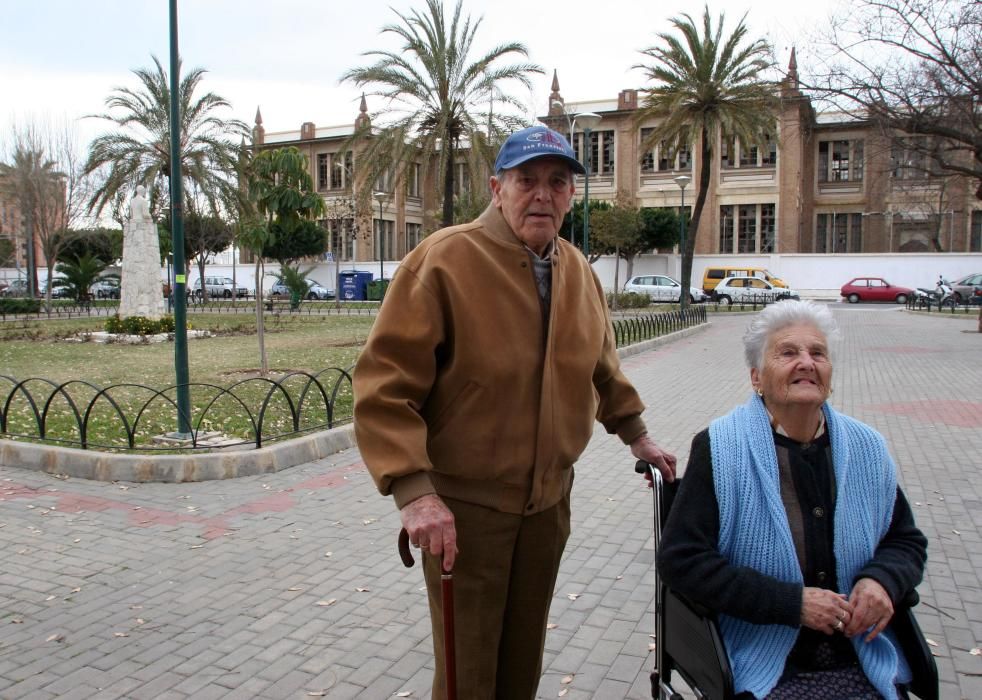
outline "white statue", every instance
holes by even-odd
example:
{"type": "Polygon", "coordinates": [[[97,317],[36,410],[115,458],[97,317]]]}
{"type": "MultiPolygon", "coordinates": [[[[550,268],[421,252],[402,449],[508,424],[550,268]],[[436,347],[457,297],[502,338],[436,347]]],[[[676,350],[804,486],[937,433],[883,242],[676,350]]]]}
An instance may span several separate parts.
{"type": "Polygon", "coordinates": [[[121,294],[119,310],[120,317],[142,316],[152,319],[159,319],[166,311],[163,297],[158,232],[150,215],[145,186],[139,185],[130,203],[130,217],[124,224],[124,243],[123,248],[121,294]]]}
{"type": "Polygon", "coordinates": [[[134,222],[151,220],[148,202],[146,198],[146,188],[142,185],[138,185],[136,189],[136,194],[132,199],[130,205],[130,220],[134,222]]]}

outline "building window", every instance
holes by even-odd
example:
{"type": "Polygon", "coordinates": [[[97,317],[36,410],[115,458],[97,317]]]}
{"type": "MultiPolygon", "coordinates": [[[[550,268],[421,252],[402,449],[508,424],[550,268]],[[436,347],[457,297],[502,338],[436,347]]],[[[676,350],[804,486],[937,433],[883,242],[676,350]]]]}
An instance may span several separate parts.
{"type": "Polygon", "coordinates": [[[770,203],[760,205],[760,253],[775,253],[775,239],[776,229],[775,204],[770,203]]]}
{"type": "Polygon", "coordinates": [[[851,141],[846,140],[828,141],[819,142],[818,175],[819,182],[862,181],[863,176],[864,143],[862,139],[851,141]]]}
{"type": "Polygon", "coordinates": [[[737,225],[738,234],[737,243],[737,253],[756,253],[755,249],[757,234],[757,209],[756,205],[741,205],[737,208],[739,217],[737,225]]]}
{"type": "Polygon", "coordinates": [[[768,135],[765,139],[764,143],[761,149],[761,165],[766,166],[775,166],[777,161],[777,141],[768,135]]]}
{"type": "Polygon", "coordinates": [[[420,166],[418,163],[414,163],[409,167],[407,174],[407,197],[420,198],[420,166]]]}
{"type": "Polygon", "coordinates": [[[746,147],[741,144],[740,149],[740,158],[739,162],[741,167],[756,167],[758,164],[758,150],[757,146],[746,147]]]}
{"type": "Polygon", "coordinates": [[[454,186],[454,194],[458,195],[466,193],[470,191],[470,173],[468,164],[464,162],[460,162],[455,165],[454,186]]]}
{"type": "Polygon", "coordinates": [[[339,153],[323,154],[318,154],[318,171],[320,176],[320,157],[325,155],[327,159],[324,163],[329,163],[330,173],[330,189],[344,189],[348,187],[353,173],[353,159],[351,151],[347,151],[343,155],[339,153]]]}
{"type": "Polygon", "coordinates": [[[329,169],[329,154],[323,153],[319,153],[317,156],[317,188],[322,191],[328,189],[330,167],[329,169]]]}
{"type": "MultiPolygon", "coordinates": [[[[654,149],[644,153],[641,164],[641,173],[646,174],[662,172],[687,171],[691,169],[692,156],[689,144],[683,144],[676,151],[668,141],[663,141],[654,149]]],[[[642,128],[640,134],[641,144],[645,141],[654,129],[650,128],[642,128]]]]}
{"type": "Polygon", "coordinates": [[[389,193],[393,192],[394,184],[393,186],[394,178],[393,168],[389,167],[382,172],[376,180],[375,185],[375,191],[389,193]]]}
{"type": "Polygon", "coordinates": [[[725,168],[733,168],[736,162],[736,143],[733,137],[724,136],[721,140],[720,148],[721,150],[721,165],[725,168]]]}
{"type": "MultiPolygon", "coordinates": [[[[590,138],[591,175],[604,174],[613,174],[615,163],[615,138],[613,129],[603,131],[591,131],[590,138]]],[[[585,161],[580,157],[584,133],[576,133],[573,145],[575,156],[585,165],[585,161]]]]}
{"type": "Polygon", "coordinates": [[[328,243],[328,252],[332,253],[337,261],[349,260],[353,259],[354,220],[350,218],[342,219],[325,219],[318,223],[329,232],[328,243]]]}
{"type": "Polygon", "coordinates": [[[862,252],[862,232],[863,218],[861,213],[834,213],[821,213],[817,215],[816,226],[816,236],[814,249],[815,253],[855,253],[862,252]]]}
{"type": "Polygon", "coordinates": [[[776,206],[773,202],[761,204],[735,205],[721,205],[720,210],[719,252],[723,254],[744,253],[749,254],[774,252],[776,241],[776,206]]]}
{"type": "Polygon", "coordinates": [[[915,137],[899,138],[894,139],[891,145],[891,176],[895,179],[921,179],[941,175],[936,162],[932,155],[932,141],[926,137],[915,137]]]}
{"type": "Polygon", "coordinates": [[[421,239],[421,235],[422,225],[418,223],[406,223],[406,240],[407,252],[412,250],[417,246],[418,246],[421,239]]]}
{"type": "Polygon", "coordinates": [[[720,222],[719,253],[727,253],[732,252],[734,236],[734,207],[731,205],[721,205],[720,210],[720,222]]]}
{"type": "Polygon", "coordinates": [[[970,245],[969,252],[982,252],[982,210],[974,210],[971,215],[971,224],[970,245]]]}
{"type": "Polygon", "coordinates": [[[378,250],[382,250],[382,260],[391,260],[395,259],[394,250],[394,221],[374,219],[374,225],[376,242],[376,259],[378,256],[378,250]],[[381,238],[379,238],[380,234],[381,227],[381,238]]]}

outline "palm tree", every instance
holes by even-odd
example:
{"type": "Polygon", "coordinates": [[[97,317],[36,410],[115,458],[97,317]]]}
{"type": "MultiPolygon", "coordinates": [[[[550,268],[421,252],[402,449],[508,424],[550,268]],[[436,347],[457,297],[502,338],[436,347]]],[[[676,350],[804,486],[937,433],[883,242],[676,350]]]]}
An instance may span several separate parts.
{"type": "MultiPolygon", "coordinates": [[[[93,116],[113,122],[119,130],[101,135],[92,142],[85,168],[86,175],[104,168],[107,177],[88,202],[91,211],[97,215],[121,193],[131,192],[139,184],[145,184],[156,214],[160,212],[164,198],[160,196],[164,181],[170,178],[170,92],[168,75],[157,58],[152,56],[156,70],[141,68],[133,71],[141,83],[141,89],[119,87],[106,100],[107,113],[93,116]]],[[[197,67],[182,77],[179,89],[182,176],[195,186],[184,191],[195,189],[204,194],[212,213],[234,210],[240,193],[235,178],[240,149],[236,142],[249,134],[246,125],[239,120],[221,118],[214,113],[231,105],[223,98],[210,92],[196,98],[195,94],[206,71],[197,67]]]]}
{"type": "Polygon", "coordinates": [[[80,302],[88,301],[90,297],[90,287],[97,281],[108,265],[90,253],[86,253],[78,257],[59,262],[56,269],[61,278],[56,280],[50,287],[58,287],[66,289],[71,297],[80,302]]]}
{"type": "Polygon", "coordinates": [[[519,100],[502,92],[499,84],[515,81],[527,88],[531,87],[531,74],[542,73],[540,66],[523,62],[500,66],[503,59],[513,56],[528,57],[524,44],[514,42],[498,45],[471,62],[469,56],[481,19],[472,23],[469,16],[461,17],[462,2],[458,0],[451,21],[447,22],[442,0],[427,0],[425,13],[415,9],[409,14],[396,13],[402,23],[384,26],[381,32],[394,34],[404,42],[397,51],[369,51],[362,55],[378,58],[374,64],[349,70],[340,78],[361,87],[372,87],[370,94],[383,97],[387,102],[381,113],[393,121],[380,131],[364,124],[354,136],[356,142],[365,144],[360,156],[371,172],[360,172],[359,185],[364,189],[372,188],[375,178],[391,169],[398,177],[421,158],[424,165],[435,161],[442,178],[442,222],[445,227],[453,223],[455,161],[462,142],[467,143],[470,173],[478,173],[481,166],[490,167],[494,159],[494,145],[501,135],[524,125],[508,108],[521,110],[523,106],[519,100]]]}
{"type": "MultiPolygon", "coordinates": [[[[27,256],[29,290],[33,294],[37,294],[37,263],[35,256],[38,236],[52,233],[63,225],[61,214],[64,207],[59,189],[63,178],[54,160],[49,159],[44,148],[37,144],[19,139],[14,148],[10,163],[0,163],[0,191],[17,202],[25,224],[25,237],[27,256]]],[[[48,265],[49,279],[55,262],[53,256],[48,265]]],[[[51,284],[46,291],[48,308],[51,300],[51,284]]]]}
{"type": "Polygon", "coordinates": [[[761,143],[774,131],[778,101],[775,83],[765,79],[764,74],[771,66],[771,48],[764,38],[745,43],[747,32],[743,17],[729,36],[723,37],[724,14],[720,14],[714,30],[707,5],[703,13],[702,34],[688,13],[669,21],[680,36],[667,32],[658,34],[659,43],[640,52],[656,62],[636,65],[654,85],[645,90],[642,106],[637,116],[637,123],[653,119],[659,122],[641,146],[641,152],[647,152],[663,141],[676,150],[687,144],[699,144],[700,154],[697,163],[697,194],[684,247],[681,285],[683,290],[690,288],[692,262],[696,236],[709,188],[712,160],[722,135],[739,138],[746,145],[761,143]]]}

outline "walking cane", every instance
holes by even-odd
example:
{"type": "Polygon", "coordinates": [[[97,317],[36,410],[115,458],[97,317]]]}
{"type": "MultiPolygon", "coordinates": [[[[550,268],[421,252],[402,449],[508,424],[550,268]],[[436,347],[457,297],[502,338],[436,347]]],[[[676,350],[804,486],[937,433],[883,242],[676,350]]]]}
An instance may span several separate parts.
{"type": "MultiPolygon", "coordinates": [[[[456,685],[455,640],[454,604],[453,587],[453,576],[451,572],[443,570],[441,565],[441,598],[444,638],[444,649],[446,672],[447,694],[448,700],[457,700],[456,685]]],[[[404,528],[399,532],[398,545],[399,553],[403,563],[408,569],[414,565],[414,559],[411,552],[408,532],[404,528]]]]}

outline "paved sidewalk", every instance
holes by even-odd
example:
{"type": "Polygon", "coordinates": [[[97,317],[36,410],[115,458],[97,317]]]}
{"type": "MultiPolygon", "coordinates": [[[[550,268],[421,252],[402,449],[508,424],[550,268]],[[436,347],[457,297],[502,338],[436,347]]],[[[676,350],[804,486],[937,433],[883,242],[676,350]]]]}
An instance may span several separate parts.
{"type": "MultiPolygon", "coordinates": [[[[266,476],[186,484],[99,483],[0,468],[0,699],[93,698],[175,699],[182,698],[428,698],[431,673],[429,624],[420,569],[404,570],[394,548],[399,519],[390,501],[378,497],[356,450],[266,476]]],[[[976,319],[913,315],[890,306],[857,308],[833,304],[845,336],[835,355],[835,406],[883,431],[902,470],[902,481],[931,545],[919,619],[937,654],[944,699],[982,698],[982,657],[969,653],[982,645],[982,488],[975,473],[982,461],[982,335],[972,332],[976,319]]],[[[576,470],[573,530],[556,589],[539,698],[647,698],[653,612],[651,503],[625,448],[599,430],[576,470]]],[[[716,416],[745,399],[750,388],[739,341],[749,314],[714,314],[710,329],[623,362],[650,407],[646,416],[660,442],[686,459],[690,438],[716,416]]]]}

